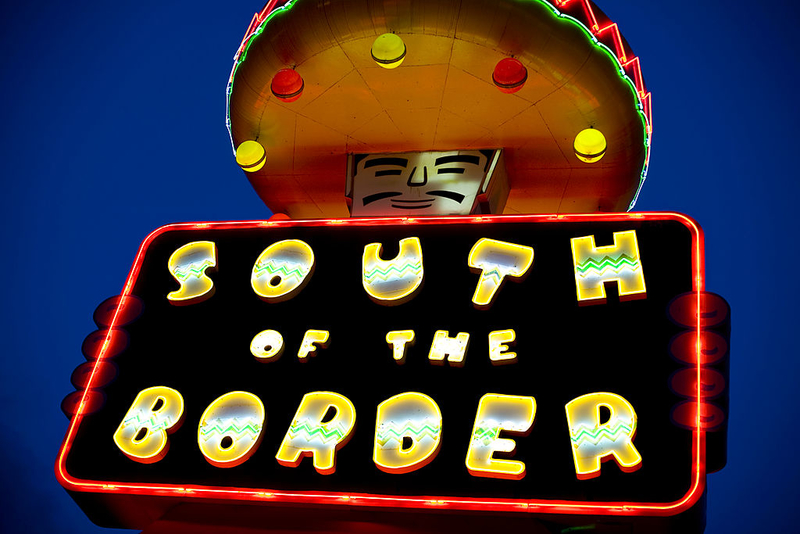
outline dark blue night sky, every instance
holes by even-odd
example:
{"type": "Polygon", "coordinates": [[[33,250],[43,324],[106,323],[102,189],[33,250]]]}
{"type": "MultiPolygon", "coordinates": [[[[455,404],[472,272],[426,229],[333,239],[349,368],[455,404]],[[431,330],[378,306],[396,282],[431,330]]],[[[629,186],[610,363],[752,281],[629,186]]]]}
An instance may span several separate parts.
{"type": "MultiPolygon", "coordinates": [[[[92,314],[98,303],[120,291],[141,240],[152,230],[168,222],[261,219],[270,215],[234,162],[225,126],[225,90],[233,55],[253,14],[263,6],[259,0],[231,2],[105,2],[80,0],[73,2],[4,3],[0,17],[2,96],[2,223],[5,258],[0,264],[3,282],[3,369],[0,397],[7,419],[0,445],[3,501],[0,523],[2,532],[109,532],[92,525],[54,478],[53,465],[68,422],[59,409],[61,400],[70,391],[69,374],[82,361],[81,340],[94,329],[92,314]]],[[[729,461],[724,471],[709,476],[708,533],[796,531],[795,505],[800,501],[796,414],[798,370],[794,272],[800,261],[793,239],[800,182],[797,171],[797,35],[800,19],[793,2],[750,3],[596,0],[602,9],[617,23],[641,61],[646,82],[653,95],[654,133],[650,175],[635,209],[679,211],[695,217],[705,230],[707,288],[729,300],[733,311],[729,461]]]]}

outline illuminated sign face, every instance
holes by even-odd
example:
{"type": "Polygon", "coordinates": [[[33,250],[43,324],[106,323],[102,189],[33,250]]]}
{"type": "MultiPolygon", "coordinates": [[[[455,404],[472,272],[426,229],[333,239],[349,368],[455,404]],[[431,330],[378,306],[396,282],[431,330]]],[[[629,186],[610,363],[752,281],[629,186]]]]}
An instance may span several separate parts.
{"type": "Polygon", "coordinates": [[[479,193],[486,188],[491,177],[491,165],[495,162],[496,150],[460,150],[445,152],[420,152],[373,154],[358,154],[351,157],[352,175],[352,212],[353,216],[412,215],[465,215],[472,212],[479,193]]]}
{"type": "Polygon", "coordinates": [[[685,414],[705,410],[698,387],[701,365],[687,353],[704,333],[704,324],[670,320],[668,309],[703,290],[701,233],[691,219],[675,214],[431,218],[170,225],[155,232],[144,242],[124,291],[144,304],[137,320],[116,312],[108,343],[99,343],[98,365],[117,367],[117,381],[102,385],[99,370],[90,378],[89,389],[104,392],[105,403],[89,405],[74,418],[56,467],[61,481],[70,491],[104,497],[203,499],[281,503],[565,514],[674,515],[688,508],[703,494],[705,427],[685,414]],[[123,330],[130,340],[125,348],[114,341],[123,330]]]}

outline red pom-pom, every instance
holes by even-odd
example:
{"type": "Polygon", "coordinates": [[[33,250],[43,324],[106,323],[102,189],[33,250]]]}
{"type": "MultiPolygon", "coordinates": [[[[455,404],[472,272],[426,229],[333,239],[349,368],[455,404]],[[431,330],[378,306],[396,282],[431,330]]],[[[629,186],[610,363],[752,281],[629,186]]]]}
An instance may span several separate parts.
{"type": "Polygon", "coordinates": [[[523,64],[518,60],[514,58],[504,58],[497,63],[493,73],[493,82],[503,93],[513,93],[519,91],[522,87],[527,79],[527,70],[523,64]]]}
{"type": "Polygon", "coordinates": [[[297,100],[302,94],[304,87],[304,82],[301,76],[293,69],[286,68],[278,71],[273,78],[271,84],[272,93],[280,100],[284,102],[292,102],[297,100]]]}

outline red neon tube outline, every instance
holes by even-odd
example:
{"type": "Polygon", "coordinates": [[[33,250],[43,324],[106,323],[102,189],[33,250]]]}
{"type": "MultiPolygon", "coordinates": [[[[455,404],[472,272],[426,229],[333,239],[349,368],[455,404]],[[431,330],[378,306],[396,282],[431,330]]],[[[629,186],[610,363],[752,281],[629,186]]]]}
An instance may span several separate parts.
{"type": "MultiPolygon", "coordinates": [[[[705,432],[700,422],[701,357],[696,359],[697,387],[694,403],[697,411],[692,440],[692,472],[690,488],[681,499],[669,503],[607,502],[590,502],[559,500],[538,500],[478,499],[428,496],[410,497],[353,493],[303,491],[290,492],[251,488],[219,488],[193,485],[113,483],[75,478],[66,471],[66,460],[82,420],[87,393],[94,381],[98,365],[93,370],[76,413],[70,423],[55,465],[56,478],[66,489],[83,492],[176,497],[207,498],[236,501],[253,501],[310,504],[343,504],[370,507],[463,510],[479,510],[483,511],[636,516],[668,516],[677,514],[692,506],[702,495],[705,485],[705,432]]],[[[407,224],[459,224],[463,223],[587,221],[664,220],[678,221],[688,228],[692,235],[693,290],[697,295],[697,310],[701,305],[701,294],[704,290],[704,242],[702,230],[694,220],[685,215],[672,212],[642,212],[638,213],[480,216],[403,218],[375,218],[181,223],[161,226],[149,234],[142,242],[121,294],[129,295],[138,276],[145,251],[155,238],[165,232],[173,230],[211,228],[215,229],[238,228],[344,225],[367,226],[407,224]]],[[[701,329],[700,314],[696,314],[697,350],[700,350],[701,329]]],[[[104,342],[96,362],[103,361],[111,335],[104,342]]],[[[117,307],[108,332],[115,327],[119,311],[117,307]]]]}

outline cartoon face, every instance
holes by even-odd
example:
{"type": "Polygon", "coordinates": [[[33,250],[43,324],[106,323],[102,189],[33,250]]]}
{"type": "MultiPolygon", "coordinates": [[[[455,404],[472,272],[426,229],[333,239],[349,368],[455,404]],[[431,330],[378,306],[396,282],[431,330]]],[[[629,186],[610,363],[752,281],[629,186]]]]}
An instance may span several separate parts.
{"type": "Polygon", "coordinates": [[[361,154],[352,156],[352,216],[409,215],[454,215],[471,213],[489,171],[496,150],[462,150],[443,152],[413,152],[403,153],[361,154]]]}

